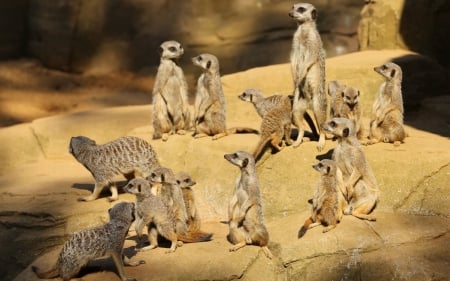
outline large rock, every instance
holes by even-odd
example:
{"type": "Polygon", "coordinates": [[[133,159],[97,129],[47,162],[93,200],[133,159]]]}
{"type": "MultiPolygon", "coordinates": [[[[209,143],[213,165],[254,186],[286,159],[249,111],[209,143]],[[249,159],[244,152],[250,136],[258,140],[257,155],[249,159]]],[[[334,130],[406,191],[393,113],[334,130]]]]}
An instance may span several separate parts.
{"type": "MultiPolygon", "coordinates": [[[[295,238],[299,227],[309,215],[310,206],[307,202],[313,193],[320,175],[310,167],[321,158],[330,156],[336,142],[328,140],[323,152],[317,152],[315,142],[307,142],[295,149],[289,146],[277,154],[265,153],[257,167],[267,224],[271,238],[270,248],[277,258],[270,262],[257,247],[246,247],[233,254],[228,251],[229,244],[226,240],[227,225],[219,222],[227,219],[227,207],[239,170],[224,159],[222,155],[238,150],[253,151],[260,137],[256,135],[232,135],[213,142],[212,138],[194,139],[189,135],[170,137],[168,141],[150,140],[152,129],[148,119],[150,106],[117,108],[41,119],[25,126],[0,130],[0,138],[9,146],[14,146],[14,136],[32,128],[42,152],[24,159],[11,159],[0,179],[1,194],[0,219],[2,230],[2,252],[17,259],[9,269],[4,275],[12,279],[24,265],[50,266],[58,250],[41,255],[45,250],[61,243],[63,235],[106,221],[106,210],[114,204],[105,200],[106,193],[94,202],[77,202],[76,198],[90,193],[93,187],[93,179],[87,170],[67,153],[67,144],[72,134],[82,133],[102,142],[124,135],[135,135],[148,140],[158,153],[161,163],[177,171],[185,170],[198,182],[194,189],[204,230],[215,233],[213,242],[185,245],[172,254],[165,255],[163,248],[135,255],[133,236],[126,243],[126,253],[134,259],[144,258],[148,264],[134,268],[125,268],[128,274],[140,280],[263,280],[324,280],[339,279],[380,280],[396,278],[402,280],[438,280],[449,276],[450,254],[448,248],[450,225],[448,177],[450,154],[448,137],[407,126],[409,137],[398,147],[383,143],[363,148],[380,186],[380,201],[374,213],[378,222],[365,222],[352,217],[345,217],[335,230],[323,235],[321,226],[308,231],[302,239],[295,238]],[[8,242],[12,239],[19,242],[12,248],[8,242]],[[33,262],[36,253],[40,258],[33,262]]],[[[284,64],[250,70],[222,77],[228,108],[228,126],[245,126],[257,128],[261,122],[252,105],[239,100],[236,96],[248,87],[259,87],[268,94],[275,92],[286,94],[291,92],[292,83],[288,64],[284,64]]],[[[368,51],[327,60],[327,79],[338,79],[360,88],[363,92],[361,102],[366,112],[364,119],[366,123],[372,101],[382,79],[371,68],[386,61],[415,54],[403,51],[368,51]]],[[[88,280],[114,280],[118,277],[111,271],[83,276],[88,280]]],[[[37,280],[28,266],[15,280],[37,280]]],[[[120,200],[131,201],[135,199],[129,194],[120,194],[120,200]]]]}

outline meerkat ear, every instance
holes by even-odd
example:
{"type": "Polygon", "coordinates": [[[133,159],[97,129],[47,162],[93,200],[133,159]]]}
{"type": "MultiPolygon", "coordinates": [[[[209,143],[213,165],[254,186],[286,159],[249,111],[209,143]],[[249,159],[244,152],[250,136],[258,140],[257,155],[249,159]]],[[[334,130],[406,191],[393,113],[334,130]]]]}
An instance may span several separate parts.
{"type": "Polygon", "coordinates": [[[164,182],[165,182],[165,178],[164,174],[161,174],[161,181],[164,182]]]}
{"type": "Polygon", "coordinates": [[[329,167],[327,167],[327,174],[330,173],[331,168],[329,167]]]}
{"type": "Polygon", "coordinates": [[[250,94],[250,102],[254,101],[253,100],[253,96],[254,95],[250,94]]]}
{"type": "Polygon", "coordinates": [[[313,20],[316,20],[317,16],[317,12],[316,9],[313,9],[311,12],[311,16],[313,20]]]}
{"type": "Polygon", "coordinates": [[[139,183],[137,187],[139,193],[141,193],[141,186],[139,183]]]}
{"type": "Polygon", "coordinates": [[[245,168],[247,166],[249,161],[248,158],[245,158],[242,163],[242,167],[245,168]]]}
{"type": "Polygon", "coordinates": [[[396,73],[395,69],[393,69],[390,74],[391,78],[393,78],[394,77],[396,73]]]}
{"type": "Polygon", "coordinates": [[[358,90],[357,95],[359,98],[360,94],[360,91],[358,90]]]}
{"type": "Polygon", "coordinates": [[[211,61],[208,61],[206,65],[206,67],[208,70],[211,66],[211,61]]]}
{"type": "Polygon", "coordinates": [[[342,99],[345,95],[345,92],[343,90],[341,93],[342,99]]]}
{"type": "Polygon", "coordinates": [[[342,133],[343,137],[348,137],[349,135],[349,127],[348,129],[347,127],[343,129],[342,133]]]}

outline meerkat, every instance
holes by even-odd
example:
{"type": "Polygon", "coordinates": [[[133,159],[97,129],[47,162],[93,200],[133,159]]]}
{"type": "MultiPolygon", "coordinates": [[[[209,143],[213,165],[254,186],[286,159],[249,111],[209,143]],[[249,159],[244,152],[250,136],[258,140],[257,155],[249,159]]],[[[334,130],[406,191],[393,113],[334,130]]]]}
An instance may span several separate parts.
{"type": "Polygon", "coordinates": [[[338,168],[338,178],[343,184],[344,195],[349,204],[344,211],[344,214],[354,216],[361,219],[372,220],[376,220],[374,216],[369,215],[377,205],[379,189],[376,179],[359,142],[356,137],[355,126],[354,121],[346,118],[334,118],[330,121],[325,123],[322,126],[326,131],[334,135],[339,140],[334,150],[332,157],[338,168]]]}
{"type": "Polygon", "coordinates": [[[291,68],[294,84],[294,99],[292,113],[293,124],[298,128],[298,136],[293,146],[296,147],[300,145],[304,136],[304,131],[302,123],[306,109],[312,109],[314,113],[319,134],[319,139],[317,148],[320,152],[325,144],[325,135],[320,125],[326,121],[327,103],[325,88],[325,54],[320,35],[317,30],[316,25],[317,12],[314,6],[308,3],[298,3],[293,6],[289,14],[298,24],[297,29],[293,37],[292,48],[290,55],[291,68]]]}
{"type": "Polygon", "coordinates": [[[182,68],[178,66],[177,61],[183,54],[184,50],[180,43],[176,41],[165,41],[160,46],[161,55],[160,62],[156,76],[152,94],[153,112],[153,126],[154,130],[153,139],[157,139],[162,138],[163,141],[167,141],[169,135],[175,133],[180,134],[184,134],[189,130],[191,125],[189,105],[188,104],[188,87],[182,68]]]}
{"type": "MultiPolygon", "coordinates": [[[[130,226],[134,219],[135,205],[131,203],[122,202],[117,204],[109,210],[110,221],[104,225],[83,230],[73,234],[69,240],[65,243],[53,268],[45,272],[32,265],[32,269],[38,277],[46,279],[60,277],[65,281],[75,277],[84,266],[90,261],[96,259],[110,256],[113,260],[122,281],[126,281],[137,280],[133,278],[126,277],[124,270],[123,251],[124,242],[130,226]]],[[[138,262],[125,264],[135,266],[145,262],[139,260],[138,262]]]]}
{"type": "Polygon", "coordinates": [[[290,110],[291,106],[288,99],[284,99],[279,105],[274,107],[264,115],[263,119],[261,123],[261,130],[260,140],[253,154],[254,159],[258,159],[266,144],[270,141],[273,147],[279,151],[284,148],[280,144],[284,138],[286,144],[291,145],[292,141],[290,137],[291,133],[291,117],[290,110]]]}
{"type": "Polygon", "coordinates": [[[232,197],[229,203],[228,209],[229,221],[229,230],[228,239],[234,246],[228,250],[235,251],[247,245],[256,245],[260,246],[267,257],[272,258],[273,256],[268,247],[269,239],[269,234],[264,223],[263,209],[258,178],[256,172],[254,157],[250,153],[240,151],[230,154],[225,154],[224,158],[234,165],[240,168],[241,172],[237,179],[235,189],[232,197]]]}
{"type": "Polygon", "coordinates": [[[226,128],[226,104],[221,82],[219,68],[219,61],[216,56],[209,54],[202,54],[192,58],[193,64],[201,68],[202,72],[197,82],[197,88],[195,100],[194,133],[194,137],[198,138],[212,135],[214,141],[229,134],[240,133],[258,133],[258,131],[250,128],[226,128]]]}
{"type": "Polygon", "coordinates": [[[390,62],[374,68],[374,70],[385,78],[385,80],[381,85],[372,107],[372,115],[370,123],[370,131],[368,144],[373,144],[379,142],[394,143],[394,145],[398,145],[403,142],[406,135],[403,125],[403,113],[404,115],[403,101],[401,88],[402,76],[402,70],[397,64],[390,62]]]}
{"type": "Polygon", "coordinates": [[[93,176],[96,182],[93,192],[90,196],[79,198],[79,201],[91,201],[97,199],[102,190],[106,186],[110,186],[110,190],[113,195],[107,199],[113,201],[118,199],[118,193],[117,188],[113,182],[113,176],[123,174],[128,181],[136,176],[147,177],[153,169],[160,166],[156,152],[150,144],[144,140],[133,136],[125,136],[102,145],[97,145],[95,141],[85,136],[71,137],[69,151],[75,158],[79,162],[89,170],[93,176]]]}
{"type": "Polygon", "coordinates": [[[346,206],[346,202],[341,191],[340,183],[337,179],[336,174],[337,169],[334,160],[324,159],[312,167],[321,174],[321,177],[312,200],[312,209],[310,218],[307,219],[301,228],[298,233],[298,238],[300,238],[305,234],[307,230],[321,224],[325,226],[323,233],[327,232],[335,228],[337,224],[341,221],[343,215],[343,211],[346,206]]]}
{"type": "Polygon", "coordinates": [[[158,247],[158,233],[171,242],[170,248],[167,253],[175,252],[178,245],[182,245],[182,242],[192,243],[197,242],[202,242],[211,240],[212,234],[203,236],[196,233],[181,234],[176,232],[176,214],[166,200],[161,196],[162,192],[160,184],[151,184],[147,179],[137,178],[130,181],[125,188],[125,191],[136,196],[136,223],[135,225],[137,236],[142,237],[143,229],[146,225],[148,228],[148,237],[150,245],[137,250],[144,251],[153,249],[158,247]]]}
{"type": "MultiPolygon", "coordinates": [[[[285,102],[284,100],[288,99],[291,105],[290,111],[292,111],[292,105],[294,97],[293,95],[273,95],[266,98],[261,90],[254,88],[250,88],[245,90],[242,94],[237,97],[243,101],[249,102],[253,104],[259,116],[263,118],[267,112],[273,108],[273,107],[285,102]]],[[[305,120],[308,124],[312,131],[314,135],[318,135],[315,127],[314,122],[309,115],[308,112],[305,112],[304,115],[305,120]]]]}
{"type": "Polygon", "coordinates": [[[195,199],[194,192],[192,188],[196,183],[186,172],[181,172],[176,174],[176,182],[181,188],[186,209],[187,217],[187,224],[188,232],[196,232],[200,230],[201,226],[201,221],[198,210],[197,211],[195,199]]]}
{"type": "Polygon", "coordinates": [[[361,141],[363,138],[363,133],[364,135],[362,120],[362,111],[361,107],[359,103],[360,92],[356,87],[347,86],[343,84],[338,81],[331,81],[328,85],[328,93],[330,97],[330,118],[338,117],[347,118],[355,121],[355,127],[357,138],[361,141]]]}

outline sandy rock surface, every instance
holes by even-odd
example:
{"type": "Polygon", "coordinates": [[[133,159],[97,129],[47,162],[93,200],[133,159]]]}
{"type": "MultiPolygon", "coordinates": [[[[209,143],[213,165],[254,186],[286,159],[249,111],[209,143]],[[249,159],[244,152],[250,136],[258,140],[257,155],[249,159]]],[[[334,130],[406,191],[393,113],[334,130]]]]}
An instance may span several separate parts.
{"type": "MultiPolygon", "coordinates": [[[[227,219],[226,208],[239,170],[223,159],[223,155],[237,150],[253,151],[259,139],[258,135],[232,135],[216,141],[210,138],[194,139],[189,135],[171,136],[167,142],[151,139],[151,105],[112,108],[44,118],[0,130],[1,147],[0,194],[1,262],[8,265],[1,276],[9,280],[37,280],[30,268],[31,264],[44,267],[51,267],[66,236],[75,231],[103,223],[107,220],[107,209],[116,203],[107,202],[108,192],[94,202],[76,202],[77,198],[91,193],[94,181],[88,171],[67,152],[70,136],[86,135],[102,143],[124,135],[134,135],[149,141],[158,153],[161,163],[177,171],[183,170],[191,174],[198,184],[194,188],[205,231],[214,232],[213,241],[185,245],[172,254],[165,254],[165,247],[142,253],[134,252],[135,233],[131,230],[125,246],[125,253],[133,259],[144,259],[146,264],[134,268],[126,267],[126,273],[140,280],[389,280],[447,280],[450,275],[450,210],[448,206],[450,194],[450,149],[448,121],[442,119],[439,110],[418,112],[418,116],[431,116],[435,127],[419,128],[416,118],[406,123],[409,136],[403,145],[379,144],[363,148],[378,181],[380,189],[380,203],[375,210],[376,222],[367,222],[346,216],[336,229],[323,235],[321,226],[313,229],[297,240],[297,231],[309,214],[308,200],[313,194],[319,176],[311,167],[320,158],[330,156],[335,143],[328,140],[324,150],[318,153],[315,141],[303,143],[299,148],[288,147],[276,154],[265,152],[257,169],[260,180],[267,226],[271,237],[270,248],[276,257],[269,261],[256,246],[246,247],[236,252],[228,252],[230,245],[226,240],[227,226],[219,222],[227,219]]],[[[248,87],[258,87],[268,94],[279,93],[288,94],[292,87],[289,64],[259,68],[226,76],[222,79],[228,107],[228,127],[239,126],[259,128],[260,120],[252,106],[239,100],[236,96],[248,87]]],[[[368,51],[327,60],[327,80],[338,79],[361,89],[366,124],[374,96],[381,80],[372,68],[386,61],[415,54],[403,51],[368,51]]],[[[111,260],[95,261],[82,275],[83,280],[119,280],[111,260]]],[[[134,201],[130,194],[119,194],[119,201],[134,201]]]]}

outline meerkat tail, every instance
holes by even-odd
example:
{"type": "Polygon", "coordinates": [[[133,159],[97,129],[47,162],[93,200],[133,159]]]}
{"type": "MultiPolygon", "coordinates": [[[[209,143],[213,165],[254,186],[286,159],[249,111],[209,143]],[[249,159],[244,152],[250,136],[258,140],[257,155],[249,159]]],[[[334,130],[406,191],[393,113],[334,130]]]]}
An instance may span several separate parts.
{"type": "Polygon", "coordinates": [[[311,130],[313,135],[316,137],[319,137],[319,134],[316,127],[314,122],[310,115],[309,116],[308,112],[305,112],[304,115],[304,119],[307,123],[311,130]]]}
{"type": "Polygon", "coordinates": [[[56,266],[55,266],[49,270],[44,272],[39,269],[38,267],[34,266],[31,267],[32,270],[39,278],[44,279],[50,279],[55,278],[59,276],[58,270],[57,270],[56,266]]]}
{"type": "Polygon", "coordinates": [[[259,134],[259,131],[255,129],[243,127],[231,127],[233,128],[228,128],[227,131],[228,134],[244,133],[248,133],[259,134]]]}
{"type": "Polygon", "coordinates": [[[259,156],[262,152],[267,143],[271,140],[271,138],[270,136],[265,139],[261,139],[256,148],[253,154],[253,157],[256,159],[258,159],[259,156]]]}
{"type": "Polygon", "coordinates": [[[313,218],[308,218],[304,223],[304,224],[301,228],[298,233],[298,238],[299,238],[303,237],[306,232],[311,224],[314,223],[312,219],[313,218]]]}
{"type": "Polygon", "coordinates": [[[213,235],[212,233],[207,233],[203,232],[199,231],[201,232],[188,233],[185,235],[183,235],[177,234],[178,241],[179,240],[183,242],[190,243],[203,242],[210,241],[213,235]]]}
{"type": "Polygon", "coordinates": [[[273,257],[273,255],[270,250],[267,246],[262,246],[264,247],[261,247],[263,251],[267,258],[272,259],[273,257]]]}

